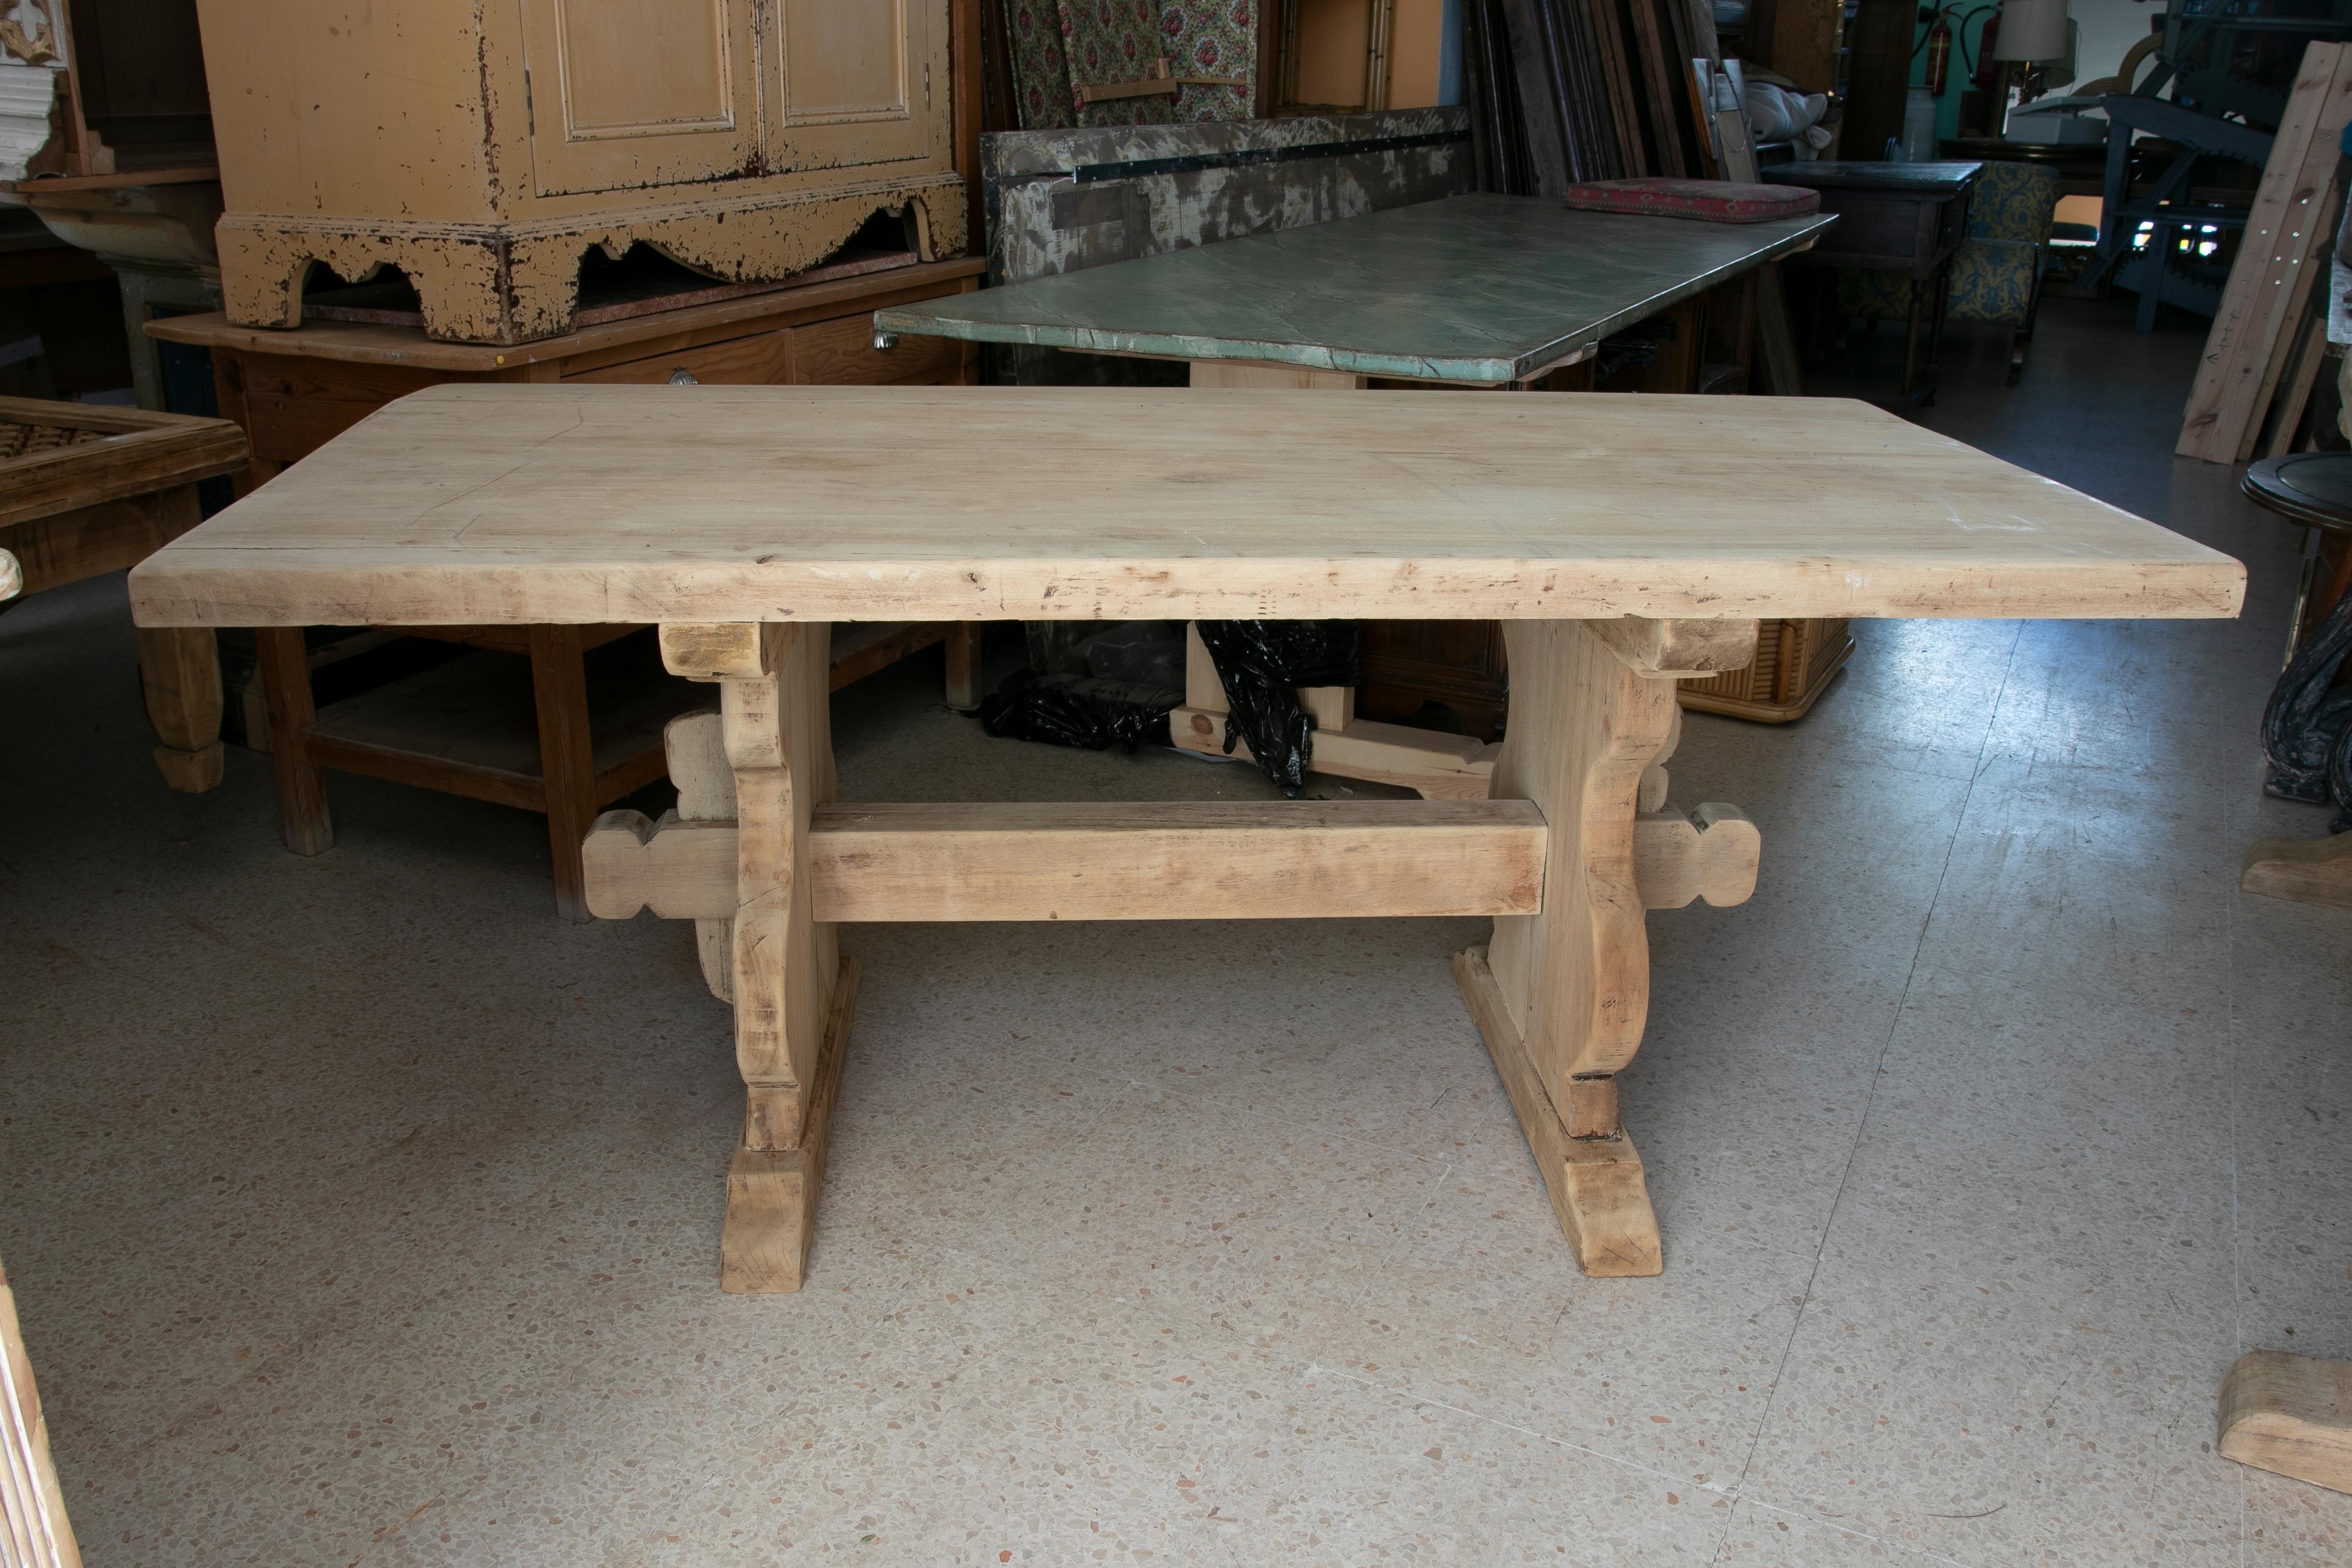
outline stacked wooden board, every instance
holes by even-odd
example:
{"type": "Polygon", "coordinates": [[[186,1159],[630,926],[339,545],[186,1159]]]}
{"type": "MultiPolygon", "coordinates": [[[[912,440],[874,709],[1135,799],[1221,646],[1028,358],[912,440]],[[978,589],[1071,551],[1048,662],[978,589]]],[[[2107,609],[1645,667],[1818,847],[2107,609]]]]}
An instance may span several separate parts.
{"type": "Polygon", "coordinates": [[[1465,87],[1478,146],[1481,188],[1516,194],[1558,195],[1577,183],[1634,176],[1708,177],[1711,159],[1688,64],[1693,58],[1721,59],[1711,8],[1704,0],[1470,0],[1464,16],[1465,87]]]}
{"type": "Polygon", "coordinates": [[[2224,464],[2247,460],[2261,444],[2268,455],[2286,450],[2299,426],[2323,358],[2326,296],[2320,285],[2343,193],[2338,172],[2340,139],[2352,115],[2352,46],[2315,41],[2308,45],[2270,154],[2184,415],[2176,454],[2224,464]]]}

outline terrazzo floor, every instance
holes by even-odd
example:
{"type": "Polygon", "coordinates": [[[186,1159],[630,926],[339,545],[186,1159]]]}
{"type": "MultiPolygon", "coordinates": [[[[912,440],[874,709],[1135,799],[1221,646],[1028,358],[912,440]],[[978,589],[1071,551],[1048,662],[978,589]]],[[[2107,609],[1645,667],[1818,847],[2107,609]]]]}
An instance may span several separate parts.
{"type": "MultiPolygon", "coordinates": [[[[76,1523],[91,1564],[704,1564],[852,1559],[884,1563],[2274,1565],[2352,1563],[2352,1499],[2231,1465],[2211,1451],[2214,1389],[2247,1347],[2352,1356],[2352,915],[2240,895],[2235,869],[2252,837],[2322,831],[2322,812],[2263,800],[2254,725],[2277,662],[2298,537],[2236,497],[2233,473],[2168,455],[2200,331],[2128,332],[2128,307],[2052,303],[2024,384],[2000,387],[2000,344],[1956,337],[1934,425],[2241,556],[2252,579],[2238,623],[1863,623],[1855,663],[1811,718],[1781,729],[1693,716],[1674,768],[1677,801],[1735,800],[1763,828],[1764,875],[1749,904],[1655,914],[1650,1041],[1622,1090],[1666,1237],[1662,1279],[1581,1278],[1446,967],[1478,922],[862,927],[865,977],[808,1289],[795,1297],[729,1298],[714,1281],[723,1176],[740,1105],[728,1030],[677,925],[556,921],[536,818],[335,776],[336,849],[309,861],[280,850],[267,758],[236,751],[215,793],[173,796],[152,774],[119,578],[37,597],[0,618],[0,1232],[76,1523]]],[[[835,699],[844,792],[870,799],[1255,796],[1246,771],[1165,754],[1089,756],[989,739],[938,706],[936,668],[918,660],[835,699]]]]}

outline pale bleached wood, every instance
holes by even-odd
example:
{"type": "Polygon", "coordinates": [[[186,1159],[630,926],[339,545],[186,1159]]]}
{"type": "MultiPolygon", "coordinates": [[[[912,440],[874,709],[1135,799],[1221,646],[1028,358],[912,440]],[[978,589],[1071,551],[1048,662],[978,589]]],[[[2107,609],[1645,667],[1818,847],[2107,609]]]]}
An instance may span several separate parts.
{"type": "Polygon", "coordinates": [[[1297,618],[2196,617],[2234,614],[2244,578],[2238,562],[2124,512],[1859,402],[1831,399],[1620,396],[1302,398],[1281,392],[1097,388],[451,386],[432,387],[383,409],[133,570],[131,598],[142,623],[259,625],[883,620],[1297,618]],[[1086,431],[1084,465],[1027,483],[972,484],[1053,432],[1086,431]]]}
{"type": "Polygon", "coordinates": [[[1306,390],[1360,390],[1368,384],[1366,376],[1349,372],[1318,370],[1280,362],[1232,360],[1198,360],[1191,361],[1190,384],[1192,388],[1234,388],[1306,390]]]}
{"type": "MultiPolygon", "coordinates": [[[[808,883],[817,922],[1308,918],[1524,914],[1541,907],[1544,821],[1527,801],[1347,801],[986,803],[845,805],[819,808],[810,826],[808,883]]],[[[627,919],[646,906],[666,918],[714,918],[733,907],[735,825],[687,822],[671,812],[656,825],[634,810],[604,812],[583,845],[592,914],[627,919]]],[[[1696,859],[1700,838],[1677,818],[1696,859]]],[[[1665,844],[1660,860],[1674,861],[1680,845],[1665,844]]]]}
{"type": "MultiPolygon", "coordinates": [[[[1219,674],[1195,623],[1186,622],[1185,707],[1220,715],[1229,712],[1230,704],[1219,674]]],[[[1297,687],[1297,695],[1303,709],[1313,718],[1318,731],[1330,733],[1345,729],[1354,721],[1354,688],[1342,686],[1297,687]]]]}
{"type": "Polygon", "coordinates": [[[2220,1391],[2219,1450],[2224,1458],[2342,1492],[2352,1492],[2352,1362],[2315,1358],[2279,1351],[2257,1350],[2241,1356],[2228,1370],[2220,1391]]]}
{"type": "Polygon", "coordinates": [[[721,1239],[720,1289],[736,1294],[795,1292],[803,1283],[814,1233],[833,1115],[840,1084],[860,977],[855,957],[842,956],[834,977],[814,1086],[798,1146],[786,1150],[739,1146],[732,1159],[728,1180],[726,1218],[721,1239]]]}
{"type": "Polygon", "coordinates": [[[665,665],[672,674],[689,680],[715,682],[732,677],[755,679],[764,672],[763,659],[769,650],[758,620],[714,623],[667,622],[658,626],[657,636],[665,665]]]}
{"type": "Polygon", "coordinates": [[[1759,631],[1756,620],[1654,619],[1631,616],[1617,619],[1588,621],[1586,629],[1631,668],[1644,674],[1677,676],[1718,674],[1745,668],[1755,661],[1759,631]]]}
{"type": "Polygon", "coordinates": [[[2352,832],[2319,839],[2266,838],[2253,843],[2243,863],[2241,884],[2243,892],[2276,898],[2341,908],[2352,908],[2352,832]]]}
{"type": "Polygon", "coordinates": [[[1221,715],[1230,712],[1230,703],[1213,659],[1195,624],[1188,621],[1186,627],[1185,707],[1206,713],[1221,715]]]}
{"type": "Polygon", "coordinates": [[[78,1568],[82,1560],[66,1511],[51,1455],[44,1415],[5,1270],[0,1270],[0,1559],[14,1568],[78,1568]]]}
{"type": "MultiPolygon", "coordinates": [[[[1498,745],[1464,737],[1351,717],[1345,729],[1315,735],[1310,768],[1315,772],[1381,782],[1414,789],[1428,800],[1486,800],[1498,745]]],[[[1231,754],[1223,751],[1226,714],[1183,707],[1171,711],[1171,739],[1177,747],[1207,756],[1248,762],[1252,755],[1246,742],[1237,739],[1231,754]]]]}
{"type": "MultiPolygon", "coordinates": [[[[1528,802],[1371,802],[987,804],[826,806],[812,821],[810,883],[818,922],[1376,917],[1530,914],[1540,908],[1544,821],[1528,802]]],[[[633,810],[603,813],[583,844],[588,910],[599,918],[627,919],[647,907],[659,917],[724,923],[736,906],[737,830],[733,821],[688,821],[673,810],[655,823],[633,810]]],[[[1757,829],[1736,807],[1709,802],[1689,818],[1675,810],[1643,814],[1633,824],[1633,872],[1645,908],[1680,908],[1700,898],[1719,908],[1745,902],[1753,893],[1760,853],[1757,829]]]]}
{"type": "MultiPolygon", "coordinates": [[[[1600,1135],[1573,1135],[1527,1051],[1487,961],[1487,950],[1475,947],[1455,955],[1454,970],[1457,984],[1493,1060],[1546,1182],[1557,1216],[1584,1272],[1598,1277],[1645,1277],[1663,1272],[1663,1248],[1639,1155],[1622,1127],[1600,1135]]],[[[1577,1081],[1572,1089],[1580,1125],[1614,1118],[1614,1079],[1598,1076],[1577,1081]]]]}
{"type": "Polygon", "coordinates": [[[219,735],[223,704],[223,688],[215,632],[209,627],[139,628],[137,634],[142,695],[151,722],[163,744],[153,750],[154,761],[169,787],[182,793],[203,793],[216,786],[223,777],[225,752],[219,735]]]}
{"type": "Polygon", "coordinates": [[[631,809],[602,812],[582,842],[585,904],[593,917],[627,920],[647,907],[659,918],[730,923],[738,904],[739,832],[735,822],[688,821],[673,810],[656,821],[631,809]]]}
{"type": "Polygon", "coordinates": [[[2176,454],[2225,463],[2234,461],[2248,423],[2259,423],[2261,410],[2254,398],[2276,383],[2269,370],[2281,331],[2299,316],[2311,250],[2319,239],[2319,209],[2336,156],[2336,141],[2352,110],[2352,74],[2347,74],[2344,45],[2316,40],[2305,50],[2215,317],[2183,416],[2176,454]]]}
{"type": "Polygon", "coordinates": [[[1683,710],[1678,695],[1677,706],[1670,721],[1667,737],[1661,748],[1644,770],[1637,797],[1637,810],[1642,813],[1656,813],[1664,810],[1670,796],[1671,774],[1665,764],[1678,748],[1683,731],[1683,710]]]}
{"type": "Polygon", "coordinates": [[[1718,908],[1745,903],[1753,894],[1759,866],[1760,836],[1753,822],[1736,807],[1722,803],[1704,803],[1689,818],[1673,810],[1638,815],[1634,830],[1635,876],[1645,909],[1681,908],[1698,899],[1718,908]]]}
{"type": "MultiPolygon", "coordinates": [[[[809,830],[814,809],[833,799],[835,782],[829,728],[829,625],[770,623],[760,629],[759,676],[730,676],[721,683],[723,736],[733,777],[740,836],[732,962],[738,1066],[748,1090],[743,1146],[756,1151],[796,1148],[804,1125],[838,953],[834,928],[815,922],[809,890],[809,830]]],[[[665,638],[665,645],[682,645],[691,639],[665,638]]]]}
{"type": "MultiPolygon", "coordinates": [[[[664,727],[665,752],[669,777],[677,792],[677,814],[686,822],[734,824],[736,813],[733,776],[725,750],[722,716],[716,708],[676,716],[664,727]]],[[[732,1003],[734,996],[732,977],[733,888],[731,873],[729,880],[730,898],[721,914],[696,921],[698,959],[709,988],[719,1000],[732,1003]]]]}
{"type": "Polygon", "coordinates": [[[1644,904],[1634,861],[1635,820],[1641,778],[1673,730],[1675,683],[1670,679],[1637,674],[1576,622],[1511,622],[1504,627],[1513,688],[1513,722],[1493,774],[1493,798],[1533,800],[1549,824],[1545,909],[1540,915],[1497,919],[1487,958],[1511,1017],[1548,1091],[1559,1099],[1570,1076],[1621,1071],[1637,1051],[1647,1016],[1648,974],[1644,904]]]}
{"type": "Polygon", "coordinates": [[[1522,801],[1284,801],[837,806],[818,812],[810,863],[817,918],[824,921],[1316,918],[1517,913],[1541,907],[1545,828],[1541,815],[1522,801]]]}

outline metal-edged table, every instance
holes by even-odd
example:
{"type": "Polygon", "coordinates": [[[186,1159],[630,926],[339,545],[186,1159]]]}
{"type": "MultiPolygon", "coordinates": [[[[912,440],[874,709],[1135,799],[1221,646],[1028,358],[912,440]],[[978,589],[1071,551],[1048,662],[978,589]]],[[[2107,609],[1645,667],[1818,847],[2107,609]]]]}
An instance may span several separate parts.
{"type": "Polygon", "coordinates": [[[1582,1266],[1598,1274],[1656,1274],[1664,1258],[1640,1160],[1620,1120],[1616,1077],[1642,1043],[1650,988],[1643,909],[1744,898],[1757,866],[1757,833],[1732,807],[1664,810],[1676,679],[1749,657],[1758,616],[2229,617],[2244,591],[2238,562],[2141,519],[1859,403],[1822,399],[1311,398],[1256,390],[449,387],[399,400],[139,567],[130,584],[142,625],[656,623],[669,669],[719,685],[719,714],[673,735],[681,811],[656,825],[630,811],[600,817],[585,846],[592,909],[701,921],[714,982],[731,996],[746,1109],[719,1243],[723,1287],[781,1291],[801,1284],[856,986],[838,928],[868,921],[1491,915],[1492,936],[1453,964],[1582,1266]],[[838,802],[825,693],[828,624],[867,620],[1264,617],[1489,618],[1505,622],[1517,697],[1489,800],[1024,804],[838,802]],[[1097,427],[1084,461],[1031,463],[1022,484],[972,482],[1082,417],[1097,427]]]}
{"type": "Polygon", "coordinates": [[[1575,210],[1556,200],[1478,193],[1208,245],[877,312],[877,330],[1191,361],[1193,384],[1359,387],[1374,378],[1483,387],[1521,386],[1592,356],[1601,340],[1688,298],[1813,245],[1836,220],[1816,214],[1750,224],[1720,224],[1575,210]]]}

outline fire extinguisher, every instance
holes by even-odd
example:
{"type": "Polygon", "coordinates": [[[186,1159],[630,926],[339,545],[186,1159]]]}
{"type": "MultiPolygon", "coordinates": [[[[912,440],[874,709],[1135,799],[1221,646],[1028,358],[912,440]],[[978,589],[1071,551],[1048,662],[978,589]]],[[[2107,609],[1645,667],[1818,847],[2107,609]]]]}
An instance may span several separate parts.
{"type": "Polygon", "coordinates": [[[1928,36],[1927,47],[1927,71],[1926,85],[1933,97],[1941,98],[1948,82],[1949,58],[1953,43],[1953,32],[1948,19],[1948,8],[1937,12],[1936,21],[1928,36]]]}
{"type": "Polygon", "coordinates": [[[1979,89],[1990,92],[1996,87],[2000,67],[1995,57],[1995,48],[2002,14],[2001,6],[1997,3],[1980,30],[1973,83],[1979,89]]]}

